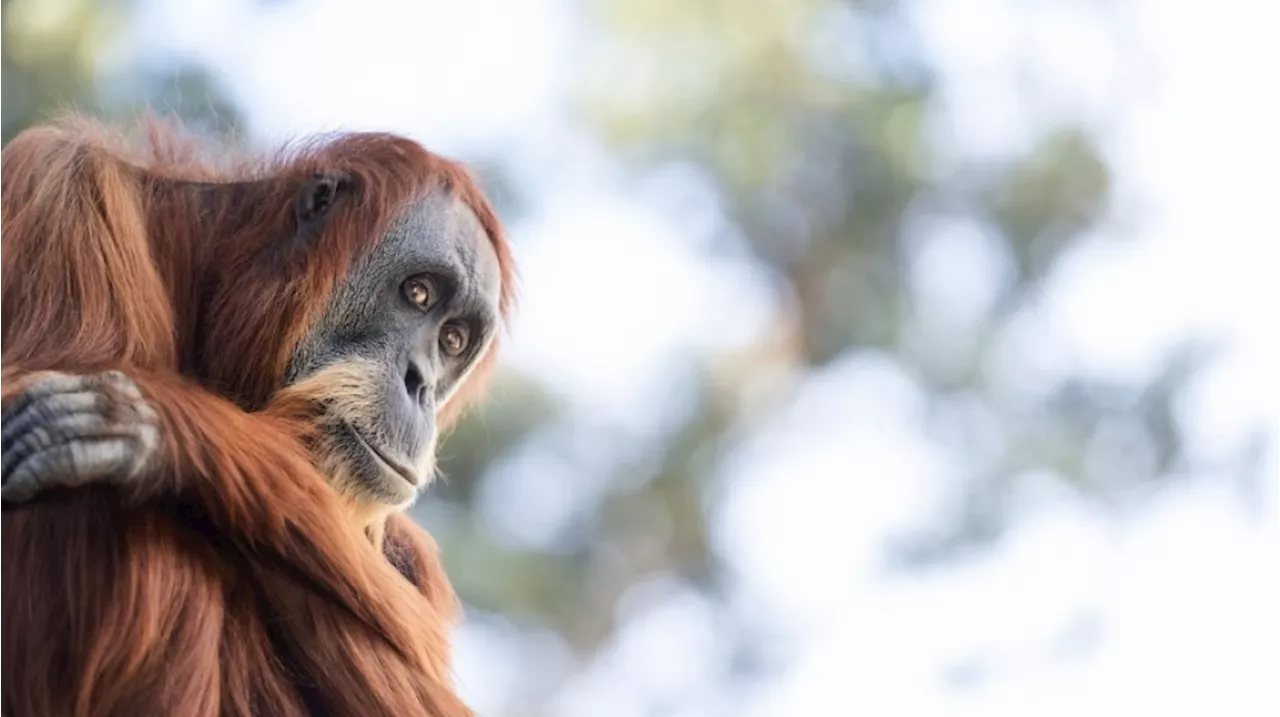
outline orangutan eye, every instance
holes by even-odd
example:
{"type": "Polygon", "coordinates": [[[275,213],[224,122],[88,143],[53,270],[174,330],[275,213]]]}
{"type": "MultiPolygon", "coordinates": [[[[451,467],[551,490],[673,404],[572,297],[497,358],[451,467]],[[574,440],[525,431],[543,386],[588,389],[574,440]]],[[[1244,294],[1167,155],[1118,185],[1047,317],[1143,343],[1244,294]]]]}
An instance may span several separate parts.
{"type": "Polygon", "coordinates": [[[426,308],[430,305],[432,298],[431,290],[426,282],[418,279],[410,279],[404,283],[403,289],[405,296],[411,303],[420,308],[426,308]]]}
{"type": "Polygon", "coordinates": [[[464,325],[456,324],[448,324],[443,328],[440,339],[440,344],[444,352],[451,357],[456,357],[460,355],[467,349],[469,342],[469,332],[464,325]]]}

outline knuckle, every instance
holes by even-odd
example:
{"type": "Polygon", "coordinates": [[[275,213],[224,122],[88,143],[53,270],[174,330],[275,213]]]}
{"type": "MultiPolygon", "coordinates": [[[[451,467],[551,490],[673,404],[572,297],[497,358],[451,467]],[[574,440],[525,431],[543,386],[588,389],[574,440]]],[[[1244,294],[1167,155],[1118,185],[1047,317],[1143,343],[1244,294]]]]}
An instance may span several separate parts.
{"type": "Polygon", "coordinates": [[[68,390],[73,390],[77,387],[85,384],[85,377],[63,372],[51,371],[42,374],[39,378],[33,380],[24,391],[28,393],[41,394],[56,393],[68,390]]]}
{"type": "Polygon", "coordinates": [[[158,412],[154,409],[150,403],[144,400],[139,400],[134,405],[134,409],[135,413],[139,419],[146,423],[151,424],[158,422],[159,418],[158,412]]]}
{"type": "Polygon", "coordinates": [[[53,444],[56,438],[61,432],[56,426],[34,426],[29,431],[27,435],[27,442],[35,447],[46,447],[53,444]]]}
{"type": "Polygon", "coordinates": [[[134,399],[140,399],[141,395],[135,382],[124,373],[118,370],[111,370],[102,373],[99,377],[99,382],[103,385],[123,396],[134,399]]]}
{"type": "Polygon", "coordinates": [[[109,412],[114,408],[115,404],[110,394],[104,392],[96,391],[91,394],[92,409],[100,413],[105,414],[109,412]]]}
{"type": "Polygon", "coordinates": [[[148,450],[153,450],[159,445],[159,431],[153,426],[147,425],[139,426],[138,436],[139,442],[142,447],[148,450]]]}

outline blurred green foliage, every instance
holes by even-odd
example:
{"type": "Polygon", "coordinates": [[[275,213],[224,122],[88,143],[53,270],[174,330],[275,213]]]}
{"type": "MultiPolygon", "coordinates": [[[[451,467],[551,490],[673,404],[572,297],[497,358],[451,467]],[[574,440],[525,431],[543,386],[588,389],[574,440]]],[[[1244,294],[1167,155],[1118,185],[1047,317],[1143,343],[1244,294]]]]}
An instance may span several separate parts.
{"type": "MultiPolygon", "coordinates": [[[[1034,145],[1015,157],[967,157],[929,124],[939,111],[935,71],[917,38],[905,3],[888,0],[774,2],[600,0],[590,3],[600,36],[597,62],[589,63],[581,109],[611,147],[640,174],[674,163],[691,163],[710,180],[734,225],[721,241],[739,244],[784,282],[793,304],[771,335],[796,337],[789,367],[803,371],[858,352],[885,354],[927,390],[939,434],[973,462],[956,470],[964,484],[949,524],[924,526],[920,535],[904,536],[896,557],[912,565],[944,559],[956,550],[996,538],[1011,519],[1009,497],[1022,476],[1043,468],[1103,502],[1138,483],[1167,474],[1180,457],[1169,400],[1189,372],[1175,372],[1144,386],[1105,387],[1089,376],[1071,377],[1034,402],[1009,390],[998,371],[1003,335],[1010,332],[1062,255],[1107,216],[1111,191],[1109,169],[1086,129],[1068,124],[1042,128],[1034,145]],[[917,227],[952,222],[977,226],[996,239],[996,250],[1011,261],[1015,273],[981,321],[942,349],[933,318],[912,291],[911,262],[920,242],[917,227]],[[1082,476],[1081,455],[1115,413],[1137,416],[1139,439],[1161,458],[1153,476],[1108,465],[1106,482],[1082,476]],[[980,406],[997,451],[966,451],[967,439],[949,417],[961,403],[980,406]],[[838,27],[837,46],[821,44],[838,27]]],[[[758,378],[747,371],[719,390],[734,392],[758,378]]],[[[720,421],[720,431],[733,431],[744,416],[720,421]]],[[[723,440],[714,428],[702,441],[723,440]]],[[[777,368],[762,362],[761,374],[777,368]]]]}
{"type": "Polygon", "coordinates": [[[205,69],[174,58],[157,64],[129,55],[126,40],[136,10],[134,0],[2,0],[3,38],[0,48],[3,72],[2,95],[3,116],[2,139],[6,143],[24,128],[72,110],[110,119],[127,119],[144,110],[180,117],[194,129],[222,133],[234,132],[242,120],[238,109],[214,77],[205,69]]]}
{"type": "MultiPolygon", "coordinates": [[[[1109,214],[1112,189],[1108,166],[1087,130],[1067,123],[1041,128],[1033,145],[1013,157],[967,157],[929,124],[939,111],[934,73],[900,4],[891,1],[687,2],[680,0],[592,0],[585,4],[593,37],[576,98],[579,115],[637,177],[655,176],[671,166],[692,167],[713,189],[730,225],[710,252],[748,252],[780,283],[784,310],[762,343],[733,356],[709,357],[696,386],[694,407],[645,461],[619,460],[585,518],[551,550],[512,549],[475,521],[466,486],[489,479],[484,467],[528,440],[559,456],[565,470],[583,470],[571,439],[546,435],[549,424],[590,435],[590,425],[534,411],[525,430],[508,427],[510,404],[499,401],[459,430],[459,439],[484,433],[482,446],[451,444],[446,466],[458,529],[439,530],[462,593],[477,607],[518,616],[523,624],[550,625],[585,657],[605,642],[616,623],[619,600],[631,587],[674,573],[716,595],[729,583],[707,538],[707,510],[724,488],[716,481],[727,458],[759,430],[758,413],[770,406],[740,398],[779,372],[797,376],[857,353],[886,357],[921,385],[929,397],[929,437],[966,459],[954,466],[955,499],[944,519],[892,540],[886,553],[890,568],[917,569],[940,564],[999,538],[1018,514],[1023,483],[1049,475],[1101,508],[1123,505],[1186,467],[1172,405],[1203,354],[1188,349],[1147,384],[1116,384],[1092,375],[1070,375],[1029,395],[1006,380],[1010,340],[1060,260],[1109,214]],[[980,227],[1012,270],[991,308],[959,336],[938,337],[937,320],[913,290],[912,261],[920,245],[919,226],[952,222],[980,227]],[[833,24],[847,31],[842,51],[860,50],[859,72],[842,71],[816,51],[817,37],[833,24]]],[[[740,626],[733,661],[739,667],[769,663],[765,618],[740,626]]],[[[785,405],[791,392],[783,386],[771,397],[773,407],[785,405]]],[[[423,519],[438,527],[437,505],[423,508],[423,519]]]]}

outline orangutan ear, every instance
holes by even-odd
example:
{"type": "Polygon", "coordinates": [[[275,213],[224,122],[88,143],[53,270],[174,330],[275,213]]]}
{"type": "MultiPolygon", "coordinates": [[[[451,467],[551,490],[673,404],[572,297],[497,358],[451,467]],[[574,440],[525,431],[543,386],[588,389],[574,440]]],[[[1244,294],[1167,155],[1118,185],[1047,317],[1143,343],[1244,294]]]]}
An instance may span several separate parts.
{"type": "Polygon", "coordinates": [[[292,231],[265,245],[257,260],[275,273],[290,274],[300,271],[305,267],[307,259],[335,209],[355,192],[356,180],[344,172],[319,172],[298,183],[292,205],[294,224],[292,231]]]}
{"type": "Polygon", "coordinates": [[[314,175],[303,182],[295,198],[294,208],[298,231],[304,234],[319,230],[330,212],[353,188],[353,180],[348,174],[339,172],[323,172],[314,175]]]}

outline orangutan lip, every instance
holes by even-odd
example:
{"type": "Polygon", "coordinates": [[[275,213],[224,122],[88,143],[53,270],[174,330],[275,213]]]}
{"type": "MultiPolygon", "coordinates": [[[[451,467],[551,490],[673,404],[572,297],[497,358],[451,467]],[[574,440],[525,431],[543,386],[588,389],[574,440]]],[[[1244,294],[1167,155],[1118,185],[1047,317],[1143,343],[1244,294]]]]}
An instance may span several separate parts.
{"type": "Polygon", "coordinates": [[[412,487],[417,488],[419,483],[414,473],[400,463],[389,458],[372,443],[363,436],[360,431],[349,425],[349,429],[360,443],[367,450],[378,460],[408,483],[412,487]]]}

